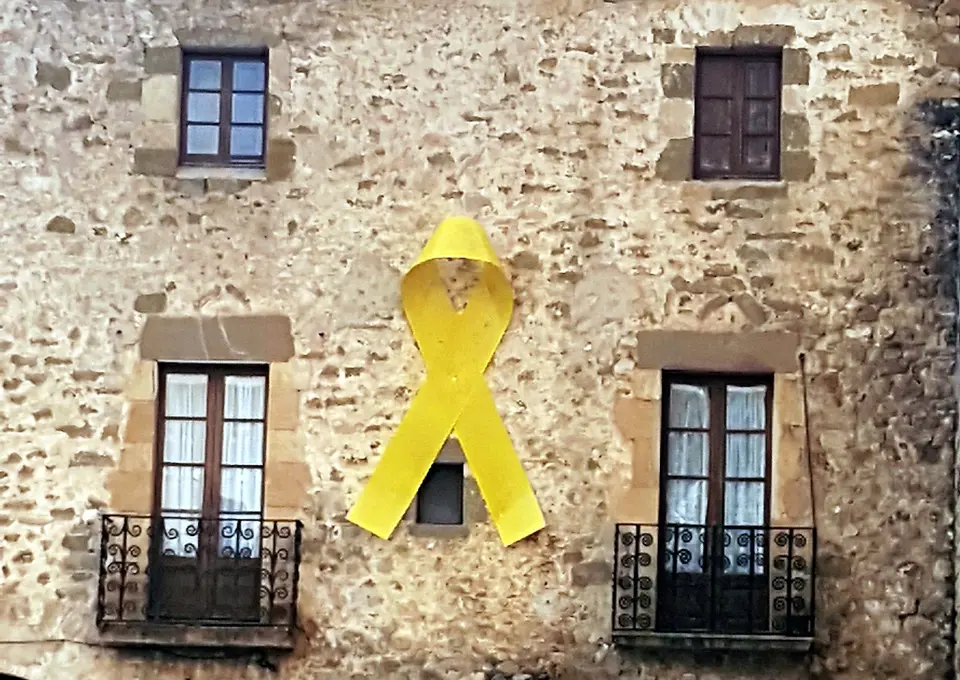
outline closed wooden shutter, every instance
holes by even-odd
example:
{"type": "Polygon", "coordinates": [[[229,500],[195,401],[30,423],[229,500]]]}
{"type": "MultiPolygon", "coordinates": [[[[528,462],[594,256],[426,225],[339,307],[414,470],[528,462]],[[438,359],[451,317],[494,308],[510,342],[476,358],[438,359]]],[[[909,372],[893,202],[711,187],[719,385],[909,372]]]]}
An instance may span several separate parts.
{"type": "Polygon", "coordinates": [[[701,178],[745,178],[774,179],[779,176],[779,137],[781,62],[780,55],[698,54],[696,69],[697,76],[695,122],[696,177],[701,178]]]}

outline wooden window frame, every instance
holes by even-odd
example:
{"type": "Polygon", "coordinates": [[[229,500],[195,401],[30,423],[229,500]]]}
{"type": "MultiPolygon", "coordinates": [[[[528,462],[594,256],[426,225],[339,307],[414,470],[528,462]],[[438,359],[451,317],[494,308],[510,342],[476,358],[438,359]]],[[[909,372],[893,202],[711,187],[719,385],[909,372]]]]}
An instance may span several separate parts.
{"type": "Polygon", "coordinates": [[[415,502],[414,521],[416,525],[423,526],[450,527],[461,527],[465,525],[466,519],[464,496],[464,463],[453,461],[438,461],[433,463],[418,491],[415,502]],[[459,503],[459,522],[430,522],[422,519],[422,506],[426,503],[424,490],[429,488],[426,483],[432,472],[441,467],[456,467],[459,474],[455,477],[457,481],[457,496],[459,503]]]}
{"type": "Polygon", "coordinates": [[[231,167],[261,169],[265,168],[266,148],[269,130],[269,51],[264,48],[220,48],[216,49],[192,48],[182,50],[179,116],[179,143],[178,156],[180,165],[186,167],[231,167]],[[235,61],[262,61],[264,68],[264,83],[262,91],[244,90],[240,93],[263,94],[263,109],[262,136],[260,153],[256,156],[235,156],[230,153],[230,134],[234,125],[241,127],[254,127],[258,124],[235,124],[232,120],[233,69],[235,61]],[[191,154],[187,152],[187,140],[188,118],[187,113],[188,93],[193,92],[217,92],[220,96],[220,105],[218,129],[218,154],[191,154]],[[218,61],[221,65],[221,80],[218,91],[190,88],[189,70],[191,61],[218,61]]]}
{"type": "Polygon", "coordinates": [[[674,371],[664,371],[662,378],[662,403],[661,426],[659,526],[667,527],[667,491],[669,479],[685,478],[668,473],[670,396],[672,384],[704,386],[708,388],[710,415],[708,433],[709,449],[707,495],[707,509],[704,524],[708,526],[723,526],[725,482],[740,479],[726,477],[726,403],[726,388],[730,386],[744,387],[765,385],[765,425],[764,510],[763,527],[770,527],[770,509],[772,472],[773,390],[773,376],[768,374],[688,373],[674,371]]]}
{"type": "MultiPolygon", "coordinates": [[[[162,487],[164,466],[169,464],[164,462],[164,443],[166,416],[166,379],[169,374],[199,374],[207,376],[207,410],[204,419],[207,425],[205,454],[203,466],[204,476],[200,515],[203,519],[217,519],[220,515],[220,496],[222,484],[222,450],[224,418],[223,411],[226,376],[264,376],[264,422],[263,450],[261,458],[261,483],[259,521],[263,521],[266,467],[269,394],[269,367],[265,365],[198,364],[163,363],[159,364],[158,377],[159,381],[156,414],[156,444],[154,454],[154,495],[153,512],[156,517],[163,517],[162,487]]],[[[192,464],[181,464],[176,466],[200,467],[192,464]]],[[[230,516],[249,514],[232,512],[230,516]]],[[[187,512],[167,509],[166,512],[187,512]]],[[[238,466],[251,468],[256,466],[238,466]]]]}
{"type": "Polygon", "coordinates": [[[694,156],[693,163],[694,179],[709,180],[735,179],[777,181],[781,178],[781,157],[782,153],[781,132],[783,78],[783,49],[779,47],[754,47],[750,48],[697,48],[694,84],[694,156]],[[703,60],[726,59],[738,64],[733,96],[731,167],[729,171],[704,171],[701,166],[700,150],[702,134],[702,84],[701,77],[703,60]],[[745,98],[743,94],[744,67],[748,63],[777,63],[777,85],[774,99],[776,112],[774,130],[771,135],[774,145],[771,162],[771,171],[760,172],[743,168],[743,129],[744,125],[743,104],[745,98]]]}

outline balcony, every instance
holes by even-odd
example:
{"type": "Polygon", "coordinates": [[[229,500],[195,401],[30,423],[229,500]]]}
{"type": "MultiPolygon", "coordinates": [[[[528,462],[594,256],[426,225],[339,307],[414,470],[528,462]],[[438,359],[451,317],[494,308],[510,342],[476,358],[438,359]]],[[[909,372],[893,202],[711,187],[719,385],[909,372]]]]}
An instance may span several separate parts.
{"type": "Polygon", "coordinates": [[[803,653],[810,648],[814,632],[816,537],[813,528],[617,524],[615,533],[612,632],[616,643],[634,646],[794,651],[803,653]]]}
{"type": "Polygon", "coordinates": [[[223,518],[211,519],[122,515],[103,515],[96,620],[104,644],[125,645],[272,648],[291,649],[296,622],[302,524],[298,521],[264,521],[258,518],[223,518]]]}

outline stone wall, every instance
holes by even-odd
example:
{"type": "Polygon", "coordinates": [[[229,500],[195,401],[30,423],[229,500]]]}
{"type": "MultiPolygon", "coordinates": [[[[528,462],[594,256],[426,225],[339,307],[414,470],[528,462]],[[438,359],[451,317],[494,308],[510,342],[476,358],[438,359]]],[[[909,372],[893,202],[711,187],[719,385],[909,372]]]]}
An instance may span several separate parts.
{"type": "Polygon", "coordinates": [[[955,420],[955,215],[942,197],[951,164],[933,160],[928,99],[957,95],[957,3],[914,0],[861,3],[540,0],[525,4],[480,0],[456,3],[139,2],[8,3],[4,12],[0,184],[5,220],[0,235],[0,564],[0,670],[29,678],[224,678],[467,677],[500,664],[504,675],[526,669],[558,677],[717,678],[943,678],[952,645],[952,505],[955,420]],[[639,370],[638,331],[780,331],[799,333],[809,381],[809,419],[820,549],[820,613],[812,661],[622,654],[608,646],[614,488],[631,475],[632,439],[614,421],[617,399],[629,398],[639,370]],[[191,659],[160,652],[120,653],[100,647],[93,623],[97,511],[115,509],[110,480],[128,469],[131,380],[142,370],[140,344],[146,318],[155,315],[199,317],[269,314],[290,318],[295,355],[287,367],[298,398],[297,444],[309,469],[305,521],[301,640],[292,656],[191,659]],[[386,543],[347,524],[344,518],[422,378],[422,368],[398,304],[399,276],[443,217],[456,212],[481,221],[510,269],[518,311],[486,377],[546,515],[547,529],[506,550],[487,520],[445,541],[400,530],[386,543]],[[203,39],[260,40],[271,47],[272,158],[263,177],[195,176],[169,166],[169,121],[155,119],[170,47],[203,39]],[[764,185],[687,181],[691,108],[686,80],[694,47],[748,39],[784,43],[793,65],[784,100],[788,181],[764,185]]]}

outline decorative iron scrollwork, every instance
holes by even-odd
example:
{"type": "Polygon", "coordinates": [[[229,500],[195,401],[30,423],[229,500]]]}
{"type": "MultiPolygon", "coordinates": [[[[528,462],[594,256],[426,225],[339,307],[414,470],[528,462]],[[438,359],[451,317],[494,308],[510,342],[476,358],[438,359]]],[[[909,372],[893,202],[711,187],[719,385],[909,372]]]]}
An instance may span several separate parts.
{"type": "Polygon", "coordinates": [[[214,518],[158,517],[110,514],[102,517],[97,609],[97,624],[175,622],[209,625],[287,626],[292,630],[296,620],[302,528],[300,521],[265,521],[255,518],[214,518]],[[194,607],[189,615],[158,605],[184,583],[190,583],[201,598],[208,594],[212,603],[220,594],[216,591],[232,580],[235,587],[255,600],[251,616],[246,610],[234,618],[211,605],[209,616],[202,607],[194,607]]]}

